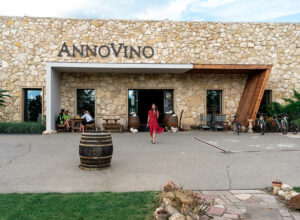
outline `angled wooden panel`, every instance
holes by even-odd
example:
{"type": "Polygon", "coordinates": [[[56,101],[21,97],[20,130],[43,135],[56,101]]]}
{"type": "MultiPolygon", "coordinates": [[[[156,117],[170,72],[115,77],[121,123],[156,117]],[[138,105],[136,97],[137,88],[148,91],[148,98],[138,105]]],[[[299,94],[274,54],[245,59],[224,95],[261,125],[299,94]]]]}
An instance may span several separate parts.
{"type": "Polygon", "coordinates": [[[251,74],[248,75],[240,101],[237,111],[238,116],[239,114],[239,119],[240,123],[246,126],[248,125],[248,119],[255,119],[257,111],[258,111],[264,92],[271,70],[271,66],[268,66],[267,69],[263,70],[259,73],[251,74]]]}

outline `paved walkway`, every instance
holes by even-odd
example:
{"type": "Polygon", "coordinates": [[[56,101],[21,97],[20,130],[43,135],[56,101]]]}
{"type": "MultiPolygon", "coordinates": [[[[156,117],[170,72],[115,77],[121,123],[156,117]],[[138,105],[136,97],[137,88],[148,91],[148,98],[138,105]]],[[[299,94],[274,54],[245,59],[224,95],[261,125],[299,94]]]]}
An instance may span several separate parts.
{"type": "Polygon", "coordinates": [[[159,190],[169,179],[187,189],[200,190],[258,189],[270,186],[272,180],[278,179],[292,186],[300,185],[300,141],[299,136],[285,136],[278,134],[267,134],[263,136],[256,134],[243,134],[237,136],[229,132],[205,132],[193,131],[174,134],[170,133],[165,133],[158,136],[157,144],[151,144],[148,133],[130,134],[132,133],[113,134],[114,153],[111,167],[102,171],[85,171],[78,168],[79,163],[78,146],[80,138],[80,134],[36,135],[0,135],[0,193],[19,192],[77,192],[100,191],[128,191],[159,190]],[[226,150],[227,154],[198,140],[203,140],[226,150]]]}
{"type": "Polygon", "coordinates": [[[207,200],[215,200],[215,204],[208,213],[214,216],[213,220],[229,220],[233,219],[254,220],[300,220],[300,212],[296,212],[289,209],[280,201],[277,200],[276,197],[265,192],[260,190],[233,190],[229,191],[200,191],[201,197],[207,200]]]}

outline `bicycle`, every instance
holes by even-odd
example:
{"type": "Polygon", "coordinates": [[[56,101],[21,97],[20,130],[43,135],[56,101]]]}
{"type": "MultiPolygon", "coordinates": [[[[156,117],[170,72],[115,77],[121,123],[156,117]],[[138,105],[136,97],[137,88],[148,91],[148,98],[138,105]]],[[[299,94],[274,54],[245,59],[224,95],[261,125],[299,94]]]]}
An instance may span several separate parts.
{"type": "Polygon", "coordinates": [[[234,114],[236,115],[233,115],[233,127],[234,125],[233,129],[235,133],[237,133],[238,136],[241,130],[241,124],[238,122],[237,117],[238,119],[238,114],[234,114]]]}
{"type": "Polygon", "coordinates": [[[282,114],[278,115],[280,114],[274,114],[274,120],[276,124],[274,125],[272,126],[274,126],[276,131],[280,132],[285,135],[287,134],[289,128],[288,123],[288,119],[287,115],[282,115],[282,118],[280,119],[280,123],[278,117],[282,114]]]}
{"type": "Polygon", "coordinates": [[[258,122],[258,126],[260,130],[261,135],[264,135],[266,127],[266,124],[264,118],[264,114],[262,113],[256,113],[259,115],[258,122]]]}
{"type": "Polygon", "coordinates": [[[290,127],[290,131],[294,134],[298,134],[299,130],[299,125],[298,124],[294,122],[290,122],[290,126],[288,127],[290,127]]]}

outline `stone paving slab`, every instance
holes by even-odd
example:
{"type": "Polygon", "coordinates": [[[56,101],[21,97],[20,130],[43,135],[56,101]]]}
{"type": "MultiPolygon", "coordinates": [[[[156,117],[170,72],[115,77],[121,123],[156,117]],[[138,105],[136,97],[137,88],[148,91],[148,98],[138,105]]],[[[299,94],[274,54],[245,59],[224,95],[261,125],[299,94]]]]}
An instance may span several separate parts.
{"type": "Polygon", "coordinates": [[[212,215],[214,220],[232,220],[236,219],[243,220],[300,220],[300,212],[292,211],[285,206],[281,201],[277,200],[275,196],[264,191],[260,190],[231,190],[229,191],[200,191],[201,198],[207,198],[210,202],[214,197],[214,206],[209,210],[208,214],[212,215]]]}

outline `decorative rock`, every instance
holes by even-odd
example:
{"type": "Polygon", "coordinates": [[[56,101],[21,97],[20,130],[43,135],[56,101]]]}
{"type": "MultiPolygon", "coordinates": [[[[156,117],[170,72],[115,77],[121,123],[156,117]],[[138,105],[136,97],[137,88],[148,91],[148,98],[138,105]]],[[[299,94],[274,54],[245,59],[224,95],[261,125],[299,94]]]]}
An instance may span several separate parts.
{"type": "Polygon", "coordinates": [[[283,184],[281,188],[283,191],[291,191],[293,189],[290,185],[286,184],[283,184]]]}
{"type": "Polygon", "coordinates": [[[172,215],[176,213],[179,213],[179,210],[178,210],[174,207],[170,205],[166,205],[165,209],[167,210],[170,215],[172,215]]]}
{"type": "Polygon", "coordinates": [[[186,218],[183,214],[179,213],[174,213],[173,216],[172,214],[170,218],[169,216],[169,220],[186,220],[186,218]]]}
{"type": "Polygon", "coordinates": [[[289,200],[288,204],[291,208],[300,210],[300,195],[298,195],[293,197],[289,200]]]}
{"type": "Polygon", "coordinates": [[[283,190],[279,190],[278,193],[279,196],[284,196],[285,192],[283,190]]]}
{"type": "Polygon", "coordinates": [[[58,132],[55,130],[46,130],[42,132],[42,134],[47,135],[51,134],[55,134],[58,132]]]}

